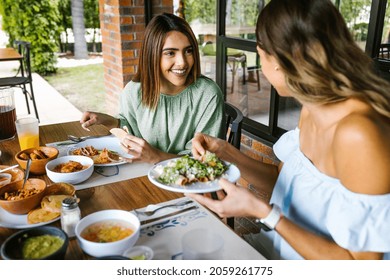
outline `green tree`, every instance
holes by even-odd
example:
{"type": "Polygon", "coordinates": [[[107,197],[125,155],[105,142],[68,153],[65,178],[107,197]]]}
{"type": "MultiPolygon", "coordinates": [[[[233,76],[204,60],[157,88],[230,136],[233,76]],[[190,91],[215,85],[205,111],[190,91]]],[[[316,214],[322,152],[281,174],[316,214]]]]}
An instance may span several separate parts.
{"type": "Polygon", "coordinates": [[[347,25],[355,40],[358,41],[363,40],[366,36],[363,34],[367,34],[368,25],[361,24],[365,20],[368,24],[368,16],[366,19],[365,17],[370,14],[371,0],[358,0],[350,1],[340,0],[335,2],[336,6],[340,5],[339,9],[347,25]]]}
{"type": "Polygon", "coordinates": [[[203,1],[195,0],[185,0],[185,17],[187,22],[191,23],[196,20],[203,24],[215,24],[216,22],[216,1],[214,0],[201,0],[203,1]]]}
{"type": "Polygon", "coordinates": [[[100,27],[99,9],[99,5],[98,0],[84,0],[84,12],[85,24],[86,28],[91,29],[93,29],[92,43],[93,45],[93,52],[97,52],[96,43],[96,37],[97,31],[100,27]]]}
{"type": "Polygon", "coordinates": [[[54,52],[58,51],[58,46],[56,42],[60,32],[58,24],[59,17],[57,7],[57,0],[31,0],[27,3],[23,0],[0,0],[0,11],[3,21],[3,29],[10,37],[9,45],[12,45],[14,40],[22,40],[31,42],[31,49],[32,67],[33,71],[43,74],[55,72],[56,57],[54,52]]]}
{"type": "Polygon", "coordinates": [[[62,1],[58,1],[58,9],[60,17],[60,20],[59,25],[61,26],[61,30],[65,35],[65,42],[62,42],[61,37],[59,37],[59,43],[61,52],[66,53],[68,50],[68,29],[72,29],[72,24],[71,11],[70,0],[60,0],[62,1]]]}

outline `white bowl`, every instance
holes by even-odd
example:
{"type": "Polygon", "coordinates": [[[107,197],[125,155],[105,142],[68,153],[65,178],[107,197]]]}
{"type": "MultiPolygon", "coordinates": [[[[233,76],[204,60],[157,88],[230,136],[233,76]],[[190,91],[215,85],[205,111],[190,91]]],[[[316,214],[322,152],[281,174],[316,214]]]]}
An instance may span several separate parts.
{"type": "Polygon", "coordinates": [[[150,247],[146,246],[135,246],[133,247],[128,249],[122,254],[123,256],[133,260],[149,260],[153,259],[154,253],[152,249],[150,247]]]}
{"type": "Polygon", "coordinates": [[[79,244],[82,250],[89,255],[95,257],[99,257],[117,255],[122,255],[126,249],[132,248],[137,241],[139,237],[140,231],[140,222],[138,218],[133,214],[127,211],[121,210],[104,210],[93,213],[87,216],[80,220],[76,226],[75,231],[76,236],[79,244]],[[131,235],[125,238],[118,241],[113,242],[101,243],[89,241],[80,236],[82,232],[87,226],[99,222],[107,220],[120,220],[129,223],[134,231],[131,235]]]}
{"type": "Polygon", "coordinates": [[[50,161],[47,163],[45,167],[47,175],[55,184],[60,182],[72,184],[77,184],[87,180],[92,174],[94,170],[94,163],[92,159],[88,157],[84,156],[63,156],[50,161]],[[70,161],[75,161],[80,163],[83,165],[88,165],[89,167],[80,171],[68,173],[61,173],[53,171],[56,166],[63,163],[69,162],[70,161]]]}

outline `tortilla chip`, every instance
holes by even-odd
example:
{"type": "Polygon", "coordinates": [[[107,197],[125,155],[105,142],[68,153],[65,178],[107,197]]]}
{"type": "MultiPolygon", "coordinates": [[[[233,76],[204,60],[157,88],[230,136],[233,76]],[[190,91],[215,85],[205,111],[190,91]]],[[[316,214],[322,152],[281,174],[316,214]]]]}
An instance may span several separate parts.
{"type": "Polygon", "coordinates": [[[29,224],[34,224],[43,222],[47,222],[52,220],[60,216],[60,213],[50,212],[45,210],[41,208],[37,208],[35,209],[30,211],[27,216],[27,220],[29,224]]]}
{"type": "Polygon", "coordinates": [[[50,212],[59,213],[61,212],[62,202],[65,198],[72,197],[74,197],[70,195],[48,195],[44,197],[43,198],[41,202],[41,208],[45,210],[50,212]]]}

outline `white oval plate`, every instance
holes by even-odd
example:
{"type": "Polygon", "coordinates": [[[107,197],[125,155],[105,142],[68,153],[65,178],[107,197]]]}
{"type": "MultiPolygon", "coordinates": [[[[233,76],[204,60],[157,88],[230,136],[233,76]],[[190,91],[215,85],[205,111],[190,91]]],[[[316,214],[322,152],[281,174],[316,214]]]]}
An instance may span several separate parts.
{"type": "Polygon", "coordinates": [[[0,207],[0,227],[10,228],[17,229],[23,229],[37,227],[48,224],[52,223],[60,219],[60,216],[54,219],[47,222],[38,223],[34,224],[29,224],[27,220],[27,214],[21,215],[12,214],[0,207]]]}
{"type": "MultiPolygon", "coordinates": [[[[72,151],[79,148],[88,146],[92,146],[96,149],[98,150],[102,150],[106,148],[117,153],[122,157],[127,158],[131,158],[132,156],[128,154],[123,150],[121,145],[119,139],[114,136],[108,136],[106,137],[94,138],[83,141],[74,145],[68,149],[68,155],[73,155],[72,151]]],[[[123,161],[115,162],[104,164],[93,164],[96,166],[112,166],[119,165],[127,163],[124,159],[123,161]]]]}
{"type": "MultiPolygon", "coordinates": [[[[165,166],[171,161],[176,159],[169,159],[156,164],[148,173],[148,177],[151,182],[157,186],[163,189],[175,192],[186,193],[205,193],[214,192],[220,190],[221,188],[218,183],[219,180],[217,179],[213,181],[205,182],[197,182],[185,185],[184,186],[172,184],[168,185],[162,183],[158,181],[158,174],[155,170],[156,167],[160,165],[165,166]]],[[[240,172],[238,168],[234,165],[227,162],[224,164],[229,165],[229,167],[222,176],[224,178],[233,183],[235,183],[240,177],[240,172]]]]}

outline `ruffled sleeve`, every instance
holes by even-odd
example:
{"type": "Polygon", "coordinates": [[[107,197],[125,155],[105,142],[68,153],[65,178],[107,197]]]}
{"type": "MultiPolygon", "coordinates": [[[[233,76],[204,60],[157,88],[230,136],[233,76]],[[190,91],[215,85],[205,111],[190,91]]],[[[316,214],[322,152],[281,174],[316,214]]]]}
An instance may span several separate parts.
{"type": "Polygon", "coordinates": [[[298,149],[299,149],[299,128],[284,133],[274,145],[273,148],[275,154],[278,158],[280,161],[285,162],[292,153],[298,149]]]}
{"type": "Polygon", "coordinates": [[[327,227],[331,236],[338,245],[349,250],[356,251],[390,252],[390,194],[380,195],[371,195],[359,194],[351,192],[344,188],[341,192],[337,192],[330,202],[325,220],[326,227],[327,227]]]}

